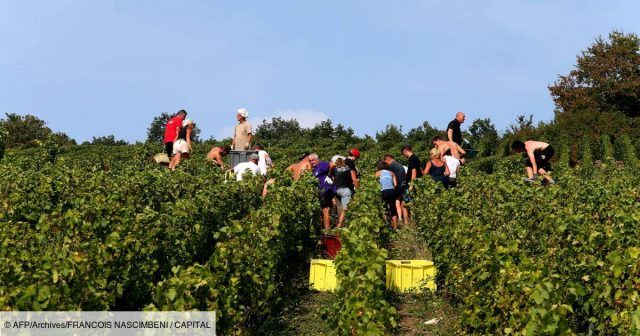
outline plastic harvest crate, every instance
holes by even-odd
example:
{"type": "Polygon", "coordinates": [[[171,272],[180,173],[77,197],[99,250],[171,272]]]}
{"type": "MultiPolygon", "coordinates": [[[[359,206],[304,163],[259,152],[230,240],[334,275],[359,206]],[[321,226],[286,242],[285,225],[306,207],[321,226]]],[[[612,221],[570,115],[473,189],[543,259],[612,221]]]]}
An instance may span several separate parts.
{"type": "Polygon", "coordinates": [[[335,291],[337,283],[336,280],[336,273],[334,265],[333,260],[316,259],[312,259],[310,267],[310,275],[309,280],[310,284],[310,288],[321,291],[335,291]]]}
{"type": "Polygon", "coordinates": [[[244,162],[248,162],[249,160],[250,155],[254,154],[258,154],[258,151],[252,150],[231,150],[229,154],[231,165],[229,165],[233,168],[234,167],[238,164],[244,162]]]}
{"type": "Polygon", "coordinates": [[[386,285],[387,289],[393,289],[402,292],[413,291],[420,293],[424,287],[436,291],[435,276],[436,270],[432,261],[424,260],[386,260],[386,285]]]}

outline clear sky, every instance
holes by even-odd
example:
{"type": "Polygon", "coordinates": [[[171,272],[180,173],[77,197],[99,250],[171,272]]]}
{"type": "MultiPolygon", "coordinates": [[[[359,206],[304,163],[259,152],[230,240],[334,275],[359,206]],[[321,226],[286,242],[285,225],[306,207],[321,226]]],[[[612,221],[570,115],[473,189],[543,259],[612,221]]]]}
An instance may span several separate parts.
{"type": "Polygon", "coordinates": [[[202,130],[202,138],[231,136],[237,107],[247,107],[252,123],[274,116],[298,117],[304,127],[326,118],[354,129],[358,135],[372,134],[390,124],[402,125],[405,132],[425,121],[443,130],[458,110],[467,113],[466,129],[474,118],[490,118],[501,132],[521,114],[533,114],[535,122],[552,120],[554,107],[547,88],[561,74],[566,74],[573,68],[577,55],[600,37],[614,30],[640,33],[640,2],[632,0],[606,1],[587,0],[485,1],[355,1],[335,0],[313,1],[270,1],[0,0],[0,113],[32,114],[46,121],[54,131],[62,131],[81,142],[96,136],[112,135],[128,141],[144,141],[150,121],[161,113],[186,109],[202,130]]]}

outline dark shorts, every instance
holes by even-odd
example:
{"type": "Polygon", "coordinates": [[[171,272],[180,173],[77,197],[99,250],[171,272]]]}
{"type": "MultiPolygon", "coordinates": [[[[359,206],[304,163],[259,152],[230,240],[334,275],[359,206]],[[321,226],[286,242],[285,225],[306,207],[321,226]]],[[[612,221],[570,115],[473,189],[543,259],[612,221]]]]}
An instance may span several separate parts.
{"type": "Polygon", "coordinates": [[[408,187],[405,187],[403,191],[402,201],[405,203],[411,203],[413,200],[413,196],[410,191],[408,187]]]}
{"type": "Polygon", "coordinates": [[[405,191],[408,190],[408,186],[403,183],[402,183],[395,188],[395,196],[396,200],[398,200],[402,201],[404,194],[405,196],[405,191]]]}
{"type": "Polygon", "coordinates": [[[323,209],[332,207],[333,203],[333,199],[335,195],[332,190],[328,190],[321,193],[319,198],[320,206],[323,209]]]}
{"type": "Polygon", "coordinates": [[[166,152],[168,156],[172,156],[173,150],[173,146],[174,142],[168,142],[166,143],[165,144],[165,152],[166,152]]]}
{"type": "MultiPolygon", "coordinates": [[[[534,152],[534,156],[536,164],[539,170],[541,168],[545,170],[550,170],[550,166],[549,162],[555,153],[554,148],[550,145],[541,151],[534,152]]],[[[527,158],[526,167],[533,167],[531,160],[527,158]]]]}
{"type": "Polygon", "coordinates": [[[385,204],[385,207],[388,213],[393,217],[397,216],[397,212],[395,204],[396,198],[396,194],[395,190],[392,189],[382,190],[382,198],[385,204]]]}
{"type": "Polygon", "coordinates": [[[454,178],[448,177],[448,188],[453,188],[457,186],[457,178],[454,178]]]}

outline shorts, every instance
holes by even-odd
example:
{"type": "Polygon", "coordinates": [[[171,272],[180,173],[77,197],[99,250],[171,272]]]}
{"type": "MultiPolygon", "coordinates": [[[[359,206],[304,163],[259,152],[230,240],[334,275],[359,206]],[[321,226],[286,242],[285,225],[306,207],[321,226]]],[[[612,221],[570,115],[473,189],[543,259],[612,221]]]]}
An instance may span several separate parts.
{"type": "Polygon", "coordinates": [[[406,188],[404,188],[403,196],[402,197],[402,201],[405,203],[411,203],[413,200],[413,196],[412,196],[410,191],[408,187],[406,188]]]}
{"type": "Polygon", "coordinates": [[[389,214],[390,216],[395,217],[397,216],[397,212],[395,204],[396,198],[396,193],[394,189],[385,189],[387,190],[382,190],[382,198],[384,202],[385,206],[385,208],[389,214]]]}
{"type": "Polygon", "coordinates": [[[404,201],[405,196],[408,191],[408,184],[404,183],[398,185],[395,189],[396,195],[396,200],[404,201]]]}
{"type": "Polygon", "coordinates": [[[340,200],[342,207],[346,209],[352,197],[352,192],[350,188],[340,188],[336,190],[336,194],[340,199],[340,200]]]}
{"type": "Polygon", "coordinates": [[[180,153],[182,154],[189,153],[189,146],[185,139],[178,139],[173,145],[173,155],[180,153]]]}
{"type": "Polygon", "coordinates": [[[165,151],[167,155],[172,156],[173,154],[173,148],[174,142],[169,142],[165,143],[165,151]]]}
{"type": "Polygon", "coordinates": [[[448,188],[453,188],[457,186],[457,178],[455,177],[448,177],[448,188]]]}
{"type": "Polygon", "coordinates": [[[319,197],[320,207],[323,209],[332,207],[333,204],[334,192],[330,190],[325,190],[327,191],[322,192],[319,197]]]}
{"type": "MultiPolygon", "coordinates": [[[[550,170],[551,168],[549,162],[555,153],[554,148],[550,145],[541,151],[534,152],[534,158],[538,169],[550,170]]],[[[531,160],[527,158],[526,167],[533,167],[531,160]]]]}

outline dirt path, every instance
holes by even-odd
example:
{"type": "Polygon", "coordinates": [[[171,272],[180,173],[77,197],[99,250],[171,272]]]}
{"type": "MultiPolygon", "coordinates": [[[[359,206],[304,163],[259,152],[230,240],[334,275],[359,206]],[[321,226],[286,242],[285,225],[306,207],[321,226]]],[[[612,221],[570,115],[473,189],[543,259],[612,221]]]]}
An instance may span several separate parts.
{"type": "MultiPolygon", "coordinates": [[[[439,296],[439,292],[433,293],[427,290],[423,293],[391,293],[389,299],[398,310],[399,318],[399,328],[398,332],[402,335],[449,335],[454,334],[456,312],[448,302],[439,296]]],[[[389,259],[398,259],[405,260],[420,259],[431,260],[431,255],[424,242],[420,239],[420,235],[416,228],[411,226],[405,226],[394,232],[389,245],[390,255],[389,259]]]]}

